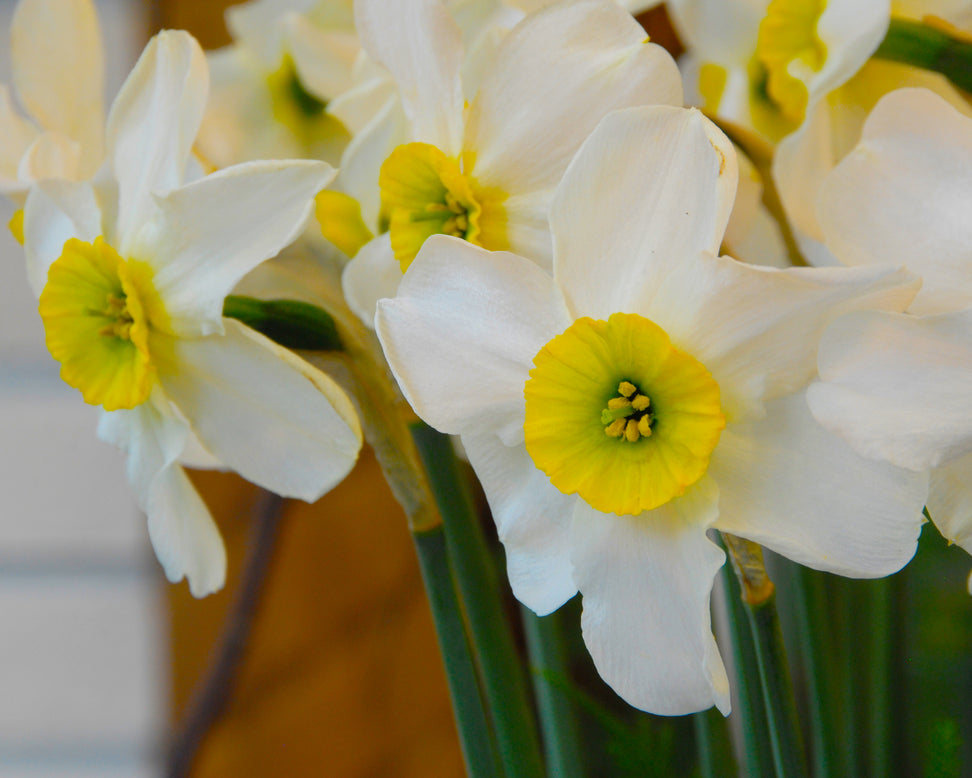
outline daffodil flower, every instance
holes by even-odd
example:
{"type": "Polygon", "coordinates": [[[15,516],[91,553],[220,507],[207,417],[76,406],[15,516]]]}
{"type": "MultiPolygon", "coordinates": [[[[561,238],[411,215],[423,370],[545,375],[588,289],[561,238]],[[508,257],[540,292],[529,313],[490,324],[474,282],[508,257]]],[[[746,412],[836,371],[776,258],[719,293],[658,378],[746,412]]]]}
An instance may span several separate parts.
{"type": "Polygon", "coordinates": [[[554,610],[580,590],[584,600],[582,623],[585,642],[602,677],[630,704],[659,714],[684,714],[714,705],[729,712],[729,684],[710,626],[709,591],[725,555],[705,534],[713,528],[754,540],[803,564],[851,576],[882,576],[900,568],[914,552],[927,485],[925,476],[862,457],[812,419],[803,395],[815,372],[816,343],[826,324],[841,312],[874,308],[903,309],[915,295],[916,281],[900,269],[766,269],[716,257],[732,204],[737,172],[732,147],[724,136],[696,111],[656,106],[622,110],[606,117],[579,151],[558,187],[551,212],[553,277],[532,260],[441,236],[430,238],[406,273],[396,298],[380,301],[376,329],[393,370],[418,415],[443,432],[459,434],[491,503],[515,596],[540,615],[554,610]]]}
{"type": "Polygon", "coordinates": [[[972,400],[968,390],[972,382],[972,221],[972,120],[928,90],[905,89],[886,95],[867,119],[861,141],[824,180],[817,208],[826,246],[846,265],[877,267],[906,265],[925,281],[908,314],[863,312],[837,320],[823,337],[819,356],[820,382],[810,388],[810,407],[821,423],[846,438],[860,453],[918,471],[932,468],[928,512],[943,535],[972,553],[972,486],[967,475],[972,467],[972,400]]]}
{"type": "Polygon", "coordinates": [[[254,159],[310,157],[336,163],[350,137],[346,129],[325,110],[328,102],[352,87],[352,68],[361,49],[355,31],[351,0],[256,0],[227,8],[226,18],[234,43],[208,55],[212,74],[212,95],[197,143],[203,158],[218,167],[254,159]]]}
{"type": "Polygon", "coordinates": [[[257,162],[233,167],[189,183],[183,180],[206,101],[207,79],[205,56],[187,33],[164,32],[151,41],[114,102],[108,120],[106,162],[93,182],[42,181],[29,194],[24,222],[29,279],[38,297],[49,350],[61,366],[61,377],[81,392],[86,402],[103,407],[99,436],[127,450],[127,477],[148,520],[150,539],[170,581],[187,577],[192,593],[199,597],[221,588],[225,578],[226,552],[211,516],[178,463],[190,448],[279,494],[312,501],[339,482],[355,463],[362,435],[351,403],[333,381],[285,349],[222,314],[224,298],[244,274],[296,238],[310,214],[314,196],[334,175],[333,168],[318,162],[257,162]]]}
{"type": "Polygon", "coordinates": [[[547,217],[551,196],[573,153],[608,111],[633,105],[681,103],[681,84],[675,64],[663,49],[646,41],[644,31],[627,12],[609,0],[582,0],[559,3],[526,18],[506,35],[483,75],[475,96],[464,94],[462,33],[440,0],[356,0],[358,30],[367,53],[389,70],[397,82],[407,122],[401,133],[387,126],[385,134],[363,133],[355,138],[345,159],[342,175],[361,183],[350,192],[359,200],[365,222],[375,227],[387,225],[387,231],[360,250],[346,270],[343,281],[348,304],[368,323],[373,319],[376,300],[394,295],[402,274],[427,238],[436,234],[452,235],[489,249],[515,249],[548,268],[552,253],[547,217]]]}
{"type": "Polygon", "coordinates": [[[22,207],[30,187],[36,181],[50,178],[79,180],[93,174],[102,160],[104,121],[103,97],[104,83],[103,53],[96,14],[91,0],[21,0],[14,13],[11,28],[11,56],[14,86],[18,100],[28,113],[28,117],[20,117],[14,109],[7,86],[0,85],[0,192],[22,207]]]}

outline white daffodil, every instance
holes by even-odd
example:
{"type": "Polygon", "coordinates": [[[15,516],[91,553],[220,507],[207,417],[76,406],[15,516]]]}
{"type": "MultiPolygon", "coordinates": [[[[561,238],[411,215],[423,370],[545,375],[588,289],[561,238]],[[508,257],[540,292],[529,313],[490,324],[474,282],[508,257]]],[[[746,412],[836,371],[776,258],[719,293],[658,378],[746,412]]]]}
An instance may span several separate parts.
{"type": "Polygon", "coordinates": [[[336,484],[353,466],[362,440],[359,425],[349,400],[333,381],[286,350],[239,323],[222,317],[224,298],[243,275],[296,238],[310,214],[314,196],[335,174],[324,162],[251,162],[184,184],[183,177],[206,102],[207,74],[204,55],[196,42],[186,33],[164,32],[151,41],[114,102],[108,120],[106,161],[94,182],[40,181],[28,197],[24,220],[29,279],[38,297],[49,350],[61,366],[61,377],[81,392],[86,402],[104,408],[98,435],[128,451],[128,476],[141,508],[147,513],[150,538],[170,581],[186,577],[196,597],[220,589],[225,579],[225,551],[215,523],[177,461],[190,445],[258,484],[286,496],[313,500],[336,484]]]}
{"type": "Polygon", "coordinates": [[[554,246],[553,277],[530,259],[441,236],[430,238],[406,273],[397,297],[379,303],[377,331],[397,379],[419,415],[443,432],[459,434],[487,493],[506,552],[510,580],[518,598],[539,614],[549,613],[580,590],[584,599],[583,636],[601,675],[629,703],[655,713],[682,714],[712,706],[729,712],[729,684],[710,626],[709,590],[725,555],[705,534],[711,527],[751,539],[804,564],[850,576],[883,576],[901,567],[914,551],[927,484],[924,476],[859,456],[844,441],[814,422],[805,403],[804,390],[815,374],[816,342],[827,323],[841,312],[878,307],[899,311],[912,300],[917,284],[907,272],[882,269],[763,269],[716,256],[731,207],[737,174],[732,147],[723,135],[696,111],[656,106],[619,111],[605,118],[579,151],[557,189],[550,215],[554,246]]]}
{"type": "Polygon", "coordinates": [[[226,22],[235,42],[209,55],[212,78],[212,95],[197,143],[201,153],[212,165],[220,167],[248,160],[276,158],[319,158],[336,164],[350,136],[345,128],[326,111],[327,102],[352,87],[352,69],[360,49],[354,26],[352,0],[254,0],[227,9],[226,22]]]}
{"type": "Polygon", "coordinates": [[[28,117],[20,117],[14,109],[7,86],[0,85],[0,192],[22,207],[30,187],[35,181],[49,178],[79,180],[93,174],[102,160],[104,117],[103,101],[104,67],[99,27],[94,7],[90,0],[21,0],[14,13],[11,28],[11,52],[13,83],[19,103],[27,110],[28,117]]]}
{"type": "Polygon", "coordinates": [[[402,126],[376,124],[374,131],[357,136],[345,156],[342,173],[350,193],[359,201],[365,224],[375,233],[387,225],[387,231],[363,247],[345,270],[343,282],[348,303],[367,323],[372,320],[377,299],[393,296],[403,273],[427,237],[436,234],[454,235],[487,249],[513,249],[549,268],[551,251],[547,214],[553,191],[574,152],[605,114],[617,108],[646,104],[681,104],[681,85],[676,66],[664,49],[647,42],[644,31],[627,12],[609,0],[581,0],[559,3],[526,18],[506,35],[482,76],[476,95],[465,95],[462,76],[463,54],[462,33],[440,0],[356,0],[356,18],[364,48],[396,78],[404,109],[402,126]]]}
{"type": "Polygon", "coordinates": [[[944,536],[972,553],[972,403],[968,389],[972,382],[972,165],[972,120],[928,90],[900,90],[886,96],[867,119],[860,144],[824,179],[817,212],[827,247],[846,265],[880,267],[907,265],[925,281],[908,315],[871,312],[840,318],[825,334],[819,356],[821,382],[810,387],[810,407],[820,422],[848,439],[861,453],[915,470],[933,468],[928,512],[944,536]]]}

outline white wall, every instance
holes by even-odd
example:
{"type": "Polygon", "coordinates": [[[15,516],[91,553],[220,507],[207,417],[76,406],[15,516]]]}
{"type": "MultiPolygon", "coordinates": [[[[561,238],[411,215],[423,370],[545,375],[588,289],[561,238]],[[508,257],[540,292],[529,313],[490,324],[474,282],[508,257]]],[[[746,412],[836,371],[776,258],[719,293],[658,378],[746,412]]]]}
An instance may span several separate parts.
{"type": "MultiPolygon", "coordinates": [[[[47,353],[35,302],[26,284],[22,250],[5,229],[13,208],[0,197],[0,778],[145,778],[162,775],[162,757],[167,725],[167,628],[160,575],[147,543],[145,523],[128,492],[120,453],[95,438],[96,412],[57,377],[57,366],[47,353]]],[[[109,64],[108,93],[113,95],[144,44],[145,6],[133,0],[98,0],[109,64]]],[[[0,0],[0,82],[10,84],[9,27],[14,1],[0,0]]]]}

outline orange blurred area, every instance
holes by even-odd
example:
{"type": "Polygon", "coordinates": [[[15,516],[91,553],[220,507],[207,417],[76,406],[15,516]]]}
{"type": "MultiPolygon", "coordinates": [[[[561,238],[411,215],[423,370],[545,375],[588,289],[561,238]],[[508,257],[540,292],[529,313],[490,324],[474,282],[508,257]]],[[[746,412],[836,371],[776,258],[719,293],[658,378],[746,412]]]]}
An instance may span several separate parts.
{"type": "MultiPolygon", "coordinates": [[[[461,776],[463,768],[437,644],[405,518],[383,480],[373,455],[367,449],[349,479],[313,506],[287,501],[275,550],[244,659],[226,709],[203,743],[192,776],[253,776],[461,776]]],[[[193,479],[211,507],[226,541],[231,566],[226,591],[204,600],[193,600],[185,585],[168,588],[172,615],[173,711],[178,723],[195,685],[205,671],[239,581],[242,564],[247,554],[248,526],[255,489],[232,475],[196,472],[193,479]]]]}

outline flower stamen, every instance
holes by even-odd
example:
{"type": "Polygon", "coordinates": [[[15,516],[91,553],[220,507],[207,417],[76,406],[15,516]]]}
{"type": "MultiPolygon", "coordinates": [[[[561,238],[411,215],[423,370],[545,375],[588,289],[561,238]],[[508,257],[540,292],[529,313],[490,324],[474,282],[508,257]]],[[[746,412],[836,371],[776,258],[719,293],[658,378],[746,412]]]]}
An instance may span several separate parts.
{"type": "Polygon", "coordinates": [[[620,383],[617,391],[620,396],[612,398],[608,401],[606,408],[601,411],[601,423],[605,425],[604,430],[606,435],[633,443],[644,437],[648,437],[652,434],[653,414],[648,411],[651,402],[649,397],[641,392],[636,385],[626,380],[620,383]]]}

